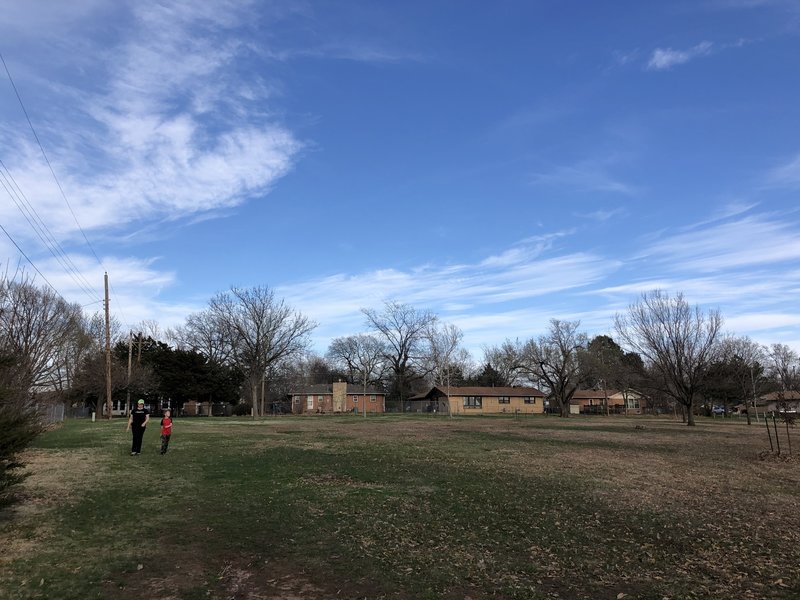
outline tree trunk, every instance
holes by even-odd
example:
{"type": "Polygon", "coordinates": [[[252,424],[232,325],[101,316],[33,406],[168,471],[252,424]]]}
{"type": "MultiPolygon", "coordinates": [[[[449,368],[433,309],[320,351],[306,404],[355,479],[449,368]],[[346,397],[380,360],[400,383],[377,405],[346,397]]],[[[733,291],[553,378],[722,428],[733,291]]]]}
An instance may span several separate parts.
{"type": "Polygon", "coordinates": [[[254,416],[260,416],[259,411],[259,406],[258,402],[259,398],[258,389],[258,383],[255,381],[251,381],[251,397],[252,405],[254,416]]]}
{"type": "Polygon", "coordinates": [[[694,414],[693,407],[693,403],[688,404],[690,405],[685,406],[685,409],[687,416],[686,422],[687,426],[695,426],[694,414]]]}

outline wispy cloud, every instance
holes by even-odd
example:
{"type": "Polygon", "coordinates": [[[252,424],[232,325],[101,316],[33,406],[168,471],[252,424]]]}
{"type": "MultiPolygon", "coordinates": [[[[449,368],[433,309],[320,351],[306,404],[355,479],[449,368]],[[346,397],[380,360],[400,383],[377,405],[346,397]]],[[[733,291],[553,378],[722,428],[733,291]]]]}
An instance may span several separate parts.
{"type": "Polygon", "coordinates": [[[597,222],[604,222],[616,217],[620,217],[626,213],[625,209],[621,208],[617,208],[613,209],[602,209],[586,213],[574,213],[575,217],[597,222]]]}
{"type": "MultiPolygon", "coordinates": [[[[184,1],[167,4],[145,2],[132,5],[131,25],[115,48],[98,53],[91,72],[103,85],[62,95],[56,104],[69,103],[62,109],[80,115],[82,152],[72,152],[74,133],[44,128],[46,149],[83,227],[89,230],[152,219],[177,219],[236,205],[254,196],[263,194],[291,169],[304,144],[270,112],[271,86],[256,76],[243,79],[235,76],[250,50],[229,33],[247,19],[247,4],[228,2],[198,5],[184,1]]],[[[8,166],[23,190],[46,208],[54,227],[76,229],[33,141],[19,142],[19,135],[6,137],[0,131],[0,139],[15,150],[18,161],[8,166]]],[[[35,115],[34,120],[48,122],[50,115],[35,115]]],[[[69,90],[69,81],[59,83],[69,90]]]]}
{"type": "MultiPolygon", "coordinates": [[[[387,269],[354,274],[339,274],[323,278],[283,285],[278,289],[283,297],[322,324],[317,335],[326,340],[348,330],[357,331],[363,326],[362,307],[380,307],[384,300],[397,299],[434,310],[446,320],[452,320],[476,336],[489,323],[508,325],[494,330],[494,342],[532,329],[539,331],[551,316],[563,316],[563,310],[552,313],[552,304],[545,299],[596,285],[619,267],[620,263],[592,253],[564,251],[539,238],[533,238],[497,255],[470,264],[440,265],[433,264],[409,270],[387,269]],[[551,306],[549,316],[540,320],[534,313],[543,305],[551,306]]],[[[482,332],[481,340],[486,341],[488,332],[482,332]]],[[[478,344],[477,337],[471,343],[478,344]]]]}
{"type": "Polygon", "coordinates": [[[708,41],[704,41],[686,50],[675,50],[671,48],[656,48],[653,52],[647,64],[647,70],[667,70],[677,65],[684,64],[698,57],[710,54],[713,44],[708,41]]]}
{"type": "Polygon", "coordinates": [[[653,244],[640,257],[663,262],[672,266],[673,271],[686,269],[702,272],[709,272],[800,260],[800,241],[794,224],[758,215],[753,215],[730,221],[721,222],[702,229],[693,228],[666,238],[653,244]]]}
{"type": "Polygon", "coordinates": [[[797,3],[793,0],[706,0],[703,4],[706,7],[721,10],[740,10],[769,8],[786,9],[797,13],[798,8],[797,3]]]}
{"type": "Polygon", "coordinates": [[[571,165],[559,166],[549,171],[534,173],[531,177],[531,182],[536,185],[543,185],[555,187],[564,187],[586,191],[606,192],[615,193],[631,196],[638,194],[640,190],[634,185],[614,176],[610,171],[609,160],[597,160],[589,159],[571,165]]]}
{"type": "Polygon", "coordinates": [[[792,188],[792,189],[800,187],[800,153],[796,157],[784,164],[778,166],[769,171],[766,178],[769,186],[775,187],[792,188]]]}
{"type": "Polygon", "coordinates": [[[427,62],[427,58],[421,54],[403,51],[384,47],[378,43],[366,43],[348,42],[344,43],[324,43],[319,45],[299,48],[287,48],[263,51],[263,55],[272,59],[280,61],[287,61],[305,58],[351,61],[356,62],[382,64],[417,62],[427,62]]]}
{"type": "Polygon", "coordinates": [[[624,66],[632,63],[637,62],[640,56],[640,51],[638,48],[631,51],[626,52],[618,50],[613,51],[612,55],[615,63],[620,66],[624,66]]]}

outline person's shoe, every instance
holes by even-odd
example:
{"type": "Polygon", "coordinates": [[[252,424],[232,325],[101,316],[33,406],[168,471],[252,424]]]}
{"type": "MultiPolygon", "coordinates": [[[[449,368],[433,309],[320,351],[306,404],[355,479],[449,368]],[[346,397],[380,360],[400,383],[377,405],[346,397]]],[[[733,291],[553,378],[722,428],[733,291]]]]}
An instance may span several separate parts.
{"type": "Polygon", "coordinates": [[[134,452],[130,452],[130,455],[133,456],[137,453],[134,452]]]}

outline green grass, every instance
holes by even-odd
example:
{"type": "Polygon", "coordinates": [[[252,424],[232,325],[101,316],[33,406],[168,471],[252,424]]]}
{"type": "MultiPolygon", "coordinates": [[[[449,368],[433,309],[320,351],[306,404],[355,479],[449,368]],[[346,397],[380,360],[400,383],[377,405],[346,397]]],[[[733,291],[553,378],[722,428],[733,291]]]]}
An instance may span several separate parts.
{"type": "Polygon", "coordinates": [[[169,454],[160,457],[156,427],[146,432],[144,454],[131,458],[123,421],[93,423],[75,420],[39,438],[27,457],[32,473],[23,488],[23,503],[0,518],[0,598],[380,598],[794,598],[800,596],[800,512],[800,469],[795,461],[759,460],[758,452],[769,447],[764,429],[729,420],[701,419],[697,428],[680,427],[675,421],[639,418],[459,418],[386,415],[379,417],[282,417],[275,419],[178,419],[169,454]]]}

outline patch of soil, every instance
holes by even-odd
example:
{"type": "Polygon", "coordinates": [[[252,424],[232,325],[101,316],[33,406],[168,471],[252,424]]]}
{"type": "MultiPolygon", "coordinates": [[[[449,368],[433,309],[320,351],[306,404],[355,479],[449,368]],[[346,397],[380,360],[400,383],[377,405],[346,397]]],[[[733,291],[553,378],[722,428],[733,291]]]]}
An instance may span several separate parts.
{"type": "Polygon", "coordinates": [[[171,565],[160,564],[152,567],[158,574],[150,571],[151,566],[141,565],[141,569],[120,574],[115,580],[104,582],[105,596],[117,600],[137,600],[141,598],[149,598],[163,600],[179,600],[189,594],[193,596],[201,595],[210,600],[327,600],[333,598],[353,599],[358,598],[408,600],[406,595],[386,595],[364,582],[336,581],[327,573],[321,572],[313,574],[306,573],[298,566],[284,560],[264,560],[257,557],[217,557],[202,562],[195,551],[183,549],[169,553],[171,565]]]}

